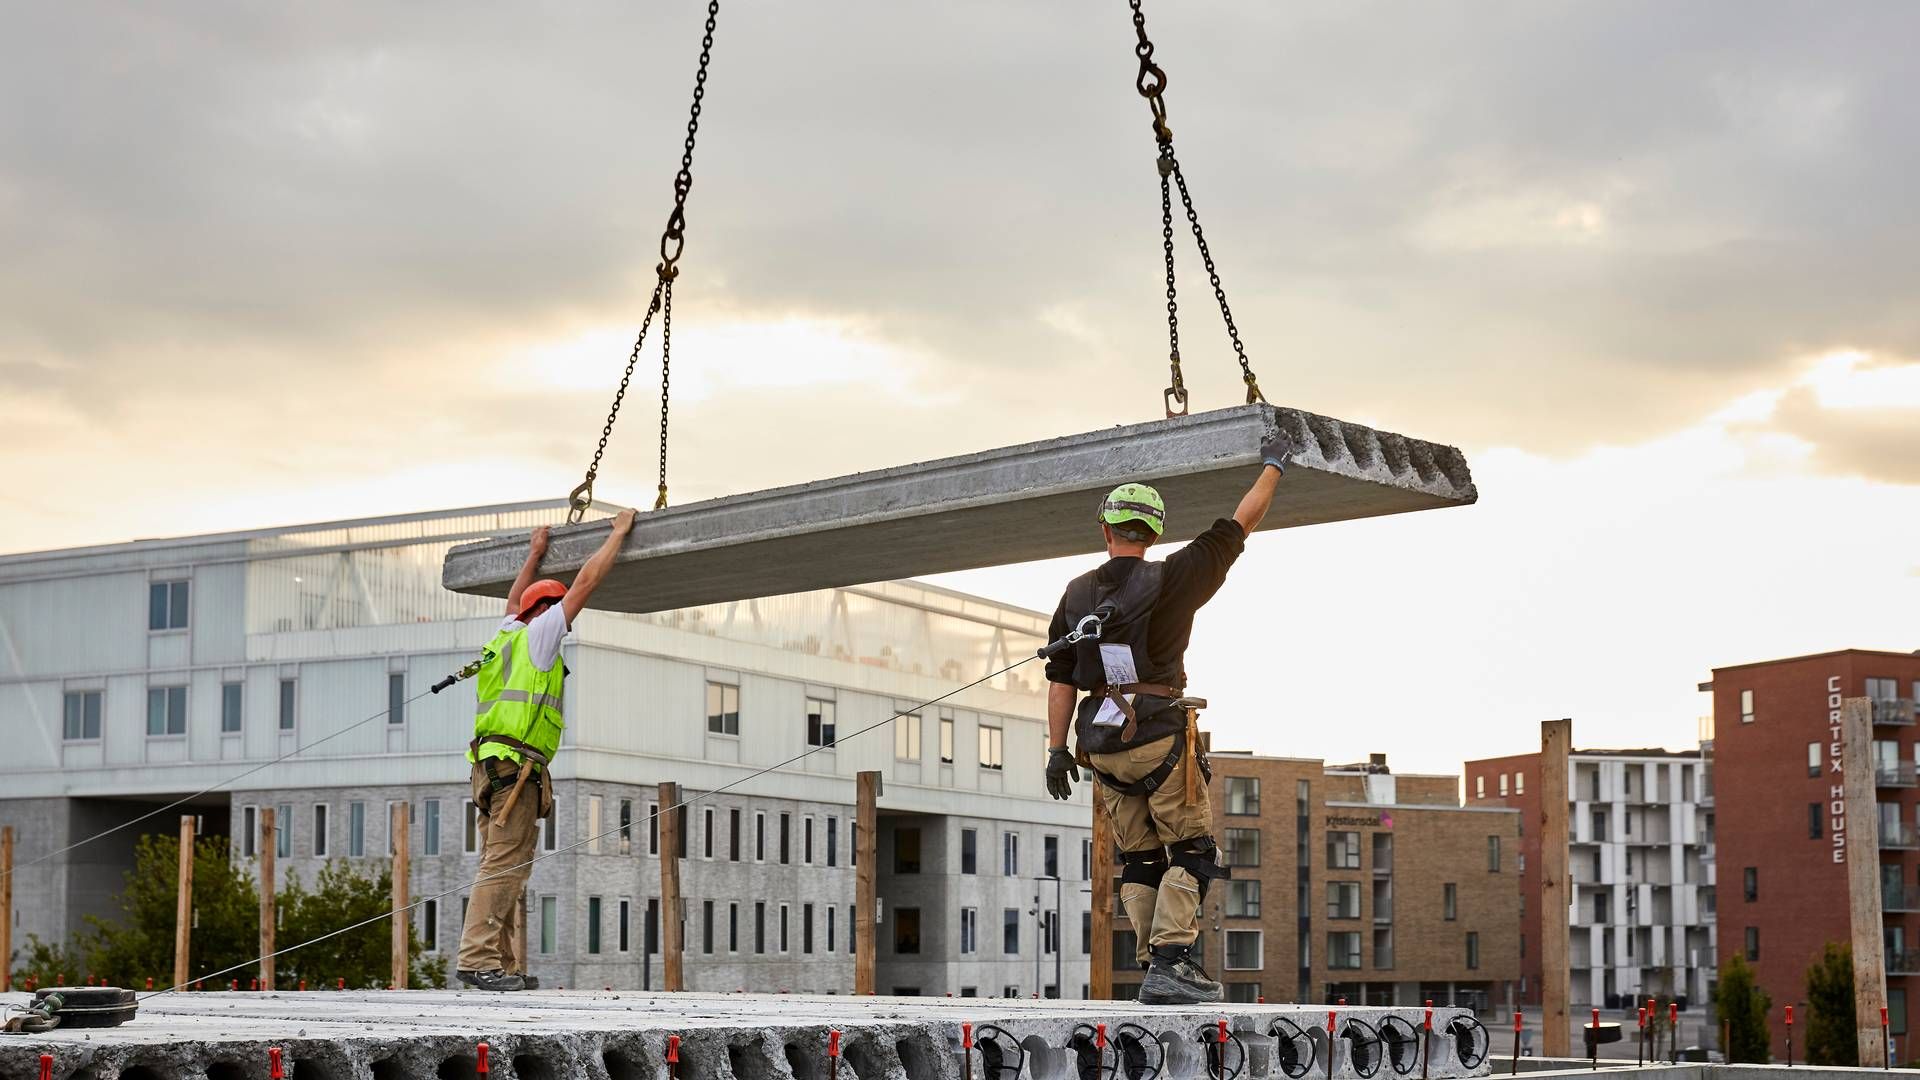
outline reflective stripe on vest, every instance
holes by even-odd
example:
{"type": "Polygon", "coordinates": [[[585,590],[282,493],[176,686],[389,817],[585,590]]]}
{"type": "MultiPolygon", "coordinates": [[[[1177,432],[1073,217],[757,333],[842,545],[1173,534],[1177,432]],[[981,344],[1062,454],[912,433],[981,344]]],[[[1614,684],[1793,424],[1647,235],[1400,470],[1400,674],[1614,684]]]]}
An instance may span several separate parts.
{"type": "MultiPolygon", "coordinates": [[[[564,727],[564,665],[557,656],[550,670],[541,671],[531,659],[526,626],[499,632],[488,647],[476,680],[475,739],[497,734],[524,743],[535,752],[551,760],[557,750],[564,727]]],[[[497,741],[487,741],[468,751],[469,761],[498,757],[518,762],[523,759],[521,752],[497,741]]]]}

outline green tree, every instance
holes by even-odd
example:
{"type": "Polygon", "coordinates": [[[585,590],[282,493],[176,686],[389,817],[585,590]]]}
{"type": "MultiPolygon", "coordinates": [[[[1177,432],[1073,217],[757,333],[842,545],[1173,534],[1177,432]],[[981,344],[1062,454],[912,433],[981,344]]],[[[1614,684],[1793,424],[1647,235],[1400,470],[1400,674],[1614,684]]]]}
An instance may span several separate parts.
{"type": "MultiPolygon", "coordinates": [[[[279,957],[275,977],[287,988],[304,979],[311,986],[335,985],[341,978],[351,987],[385,987],[391,975],[391,922],[381,917],[391,909],[391,866],[381,863],[378,874],[361,874],[345,860],[332,860],[321,869],[310,891],[293,874],[279,898],[281,918],[277,941],[280,949],[308,941],[316,942],[279,957]],[[333,933],[351,925],[356,929],[333,933]]],[[[413,987],[444,987],[447,961],[442,956],[426,956],[414,922],[419,908],[405,915],[409,923],[409,981],[413,987]]]]}
{"type": "Polygon", "coordinates": [[[50,986],[63,979],[68,983],[78,983],[86,976],[83,944],[79,941],[65,946],[57,943],[50,944],[40,940],[37,935],[29,935],[24,947],[14,949],[14,954],[19,957],[19,966],[13,969],[12,978],[16,989],[25,989],[30,980],[37,986],[50,986]]]}
{"type": "Polygon", "coordinates": [[[1806,1059],[1809,1064],[1841,1066],[1858,1065],[1858,1047],[1851,943],[1828,942],[1820,958],[1809,967],[1806,974],[1806,998],[1810,1015],[1805,1019],[1806,1059]]]}
{"type": "MultiPolygon", "coordinates": [[[[115,985],[140,989],[151,976],[157,986],[171,985],[178,896],[178,838],[168,834],[142,836],[135,846],[135,866],[127,875],[120,897],[121,917],[110,921],[90,916],[86,950],[90,969],[115,985]]],[[[230,860],[227,838],[205,836],[195,842],[192,894],[193,924],[190,934],[190,978],[202,978],[254,958],[258,952],[258,890],[250,873],[230,860]]]]}
{"type": "Polygon", "coordinates": [[[1727,1025],[1729,1044],[1725,1051],[1729,1062],[1766,1063],[1770,1061],[1770,1031],[1768,1014],[1772,999],[1755,982],[1752,970],[1741,955],[1735,954],[1721,970],[1715,996],[1716,1016],[1727,1025]]]}

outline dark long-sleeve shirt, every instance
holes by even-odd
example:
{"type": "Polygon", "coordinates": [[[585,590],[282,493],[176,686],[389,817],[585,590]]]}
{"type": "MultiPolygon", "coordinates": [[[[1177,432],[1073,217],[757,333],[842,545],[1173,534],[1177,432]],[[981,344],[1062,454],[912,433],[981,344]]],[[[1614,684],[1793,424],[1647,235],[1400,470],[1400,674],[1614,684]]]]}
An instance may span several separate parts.
{"type": "MultiPolygon", "coordinates": [[[[1184,654],[1189,643],[1195,612],[1218,592],[1234,562],[1244,550],[1246,535],[1236,520],[1222,517],[1185,547],[1165,558],[1161,587],[1151,618],[1145,647],[1154,671],[1180,671],[1184,683],[1184,654]]],[[[1114,557],[1096,571],[1096,578],[1102,585],[1114,585],[1125,580],[1145,562],[1136,556],[1114,557]]],[[[1073,683],[1074,654],[1070,651],[1049,659],[1045,670],[1048,681],[1066,684],[1073,683]]],[[[1049,633],[1050,640],[1057,640],[1072,630],[1063,598],[1054,615],[1049,633]]]]}

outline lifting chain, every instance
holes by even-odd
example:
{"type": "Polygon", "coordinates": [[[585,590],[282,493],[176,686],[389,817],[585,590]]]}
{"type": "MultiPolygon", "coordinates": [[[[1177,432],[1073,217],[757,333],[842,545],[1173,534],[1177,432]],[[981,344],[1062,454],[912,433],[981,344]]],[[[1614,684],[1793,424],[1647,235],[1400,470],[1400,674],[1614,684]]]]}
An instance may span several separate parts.
{"type": "Polygon", "coordinates": [[[1146,32],[1142,0],[1129,0],[1137,41],[1135,49],[1139,64],[1135,88],[1149,103],[1154,134],[1158,147],[1157,168],[1160,179],[1171,380],[1163,395],[1168,419],[1188,414],[1188,392],[1184,384],[1179,347],[1178,308],[1173,238],[1172,190],[1177,187],[1186,216],[1217,301],[1247,389],[1247,404],[1265,401],[1249,361],[1189,191],[1188,185],[1173,149],[1163,94],[1168,82],[1165,72],[1153,59],[1155,47],[1146,32]]]}
{"type": "Polygon", "coordinates": [[[593,484],[653,317],[659,312],[662,322],[662,360],[658,490],[654,510],[667,506],[667,474],[670,389],[672,289],[679,272],[677,263],[683,252],[686,226],[685,206],[693,181],[691,169],[709,70],[720,0],[709,0],[680,166],[673,181],[674,202],[660,240],[660,262],[656,267],[657,283],[596,448],[582,482],[569,494],[568,523],[579,523],[593,503],[593,484]]]}

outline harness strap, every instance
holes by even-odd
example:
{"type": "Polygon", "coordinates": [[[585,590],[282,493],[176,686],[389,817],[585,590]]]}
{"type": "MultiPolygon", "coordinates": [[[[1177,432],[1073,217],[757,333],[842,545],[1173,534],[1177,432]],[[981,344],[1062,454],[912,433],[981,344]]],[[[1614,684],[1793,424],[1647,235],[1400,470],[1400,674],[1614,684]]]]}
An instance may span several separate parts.
{"type": "Polygon", "coordinates": [[[474,738],[468,746],[477,759],[479,749],[485,743],[498,743],[520,754],[544,769],[551,764],[547,756],[520,740],[503,734],[490,734],[474,738]]]}
{"type": "Polygon", "coordinates": [[[1173,736],[1173,742],[1167,754],[1156,768],[1135,782],[1123,783],[1096,768],[1089,767],[1098,782],[1123,796],[1134,797],[1150,794],[1160,788],[1178,766],[1184,754],[1187,743],[1185,733],[1179,732],[1173,736]]]}
{"type": "Polygon", "coordinates": [[[1093,699],[1105,699],[1111,701],[1126,719],[1121,734],[1123,740],[1130,741],[1137,735],[1138,717],[1135,708],[1126,695],[1144,694],[1172,699],[1183,697],[1184,689],[1163,684],[1137,683],[1103,684],[1090,692],[1093,699]]]}

